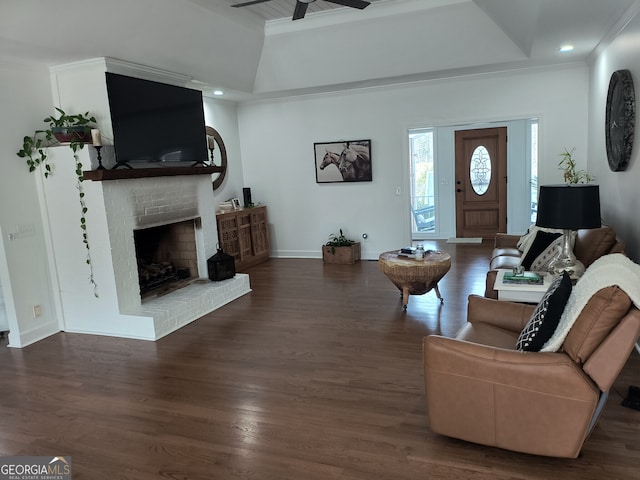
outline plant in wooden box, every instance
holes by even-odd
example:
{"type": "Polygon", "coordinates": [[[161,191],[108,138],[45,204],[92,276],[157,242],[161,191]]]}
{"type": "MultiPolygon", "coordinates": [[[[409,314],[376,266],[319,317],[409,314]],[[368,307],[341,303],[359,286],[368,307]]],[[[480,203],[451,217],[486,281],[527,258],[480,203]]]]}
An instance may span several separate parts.
{"type": "Polygon", "coordinates": [[[325,263],[340,264],[353,264],[360,260],[361,250],[360,243],[347,238],[343,233],[342,229],[339,230],[339,235],[333,234],[329,235],[329,240],[322,248],[323,260],[325,263]]]}
{"type": "Polygon", "coordinates": [[[75,170],[80,207],[80,225],[83,243],[86,249],[86,262],[89,268],[89,280],[94,289],[94,294],[97,298],[97,286],[94,278],[87,232],[86,215],[88,211],[85,200],[85,194],[82,187],[83,171],[77,152],[84,147],[84,143],[92,143],[92,128],[96,123],[96,119],[87,112],[83,114],[67,114],[61,109],[56,107],[59,117],[52,115],[47,117],[42,120],[50,126],[44,130],[36,130],[33,135],[24,137],[22,149],[16,155],[25,159],[30,172],[35,171],[40,164],[44,170],[45,179],[52,173],[52,168],[48,161],[47,148],[59,144],[68,144],[72,152],[75,162],[75,170]]]}

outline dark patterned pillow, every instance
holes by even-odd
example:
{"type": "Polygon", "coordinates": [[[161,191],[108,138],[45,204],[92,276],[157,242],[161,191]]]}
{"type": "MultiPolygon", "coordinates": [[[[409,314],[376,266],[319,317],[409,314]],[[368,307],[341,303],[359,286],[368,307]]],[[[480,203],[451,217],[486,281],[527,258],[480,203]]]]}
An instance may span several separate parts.
{"type": "Polygon", "coordinates": [[[545,271],[549,271],[549,266],[552,260],[554,260],[563,247],[564,239],[562,235],[561,235],[556,239],[544,250],[534,259],[530,266],[529,270],[538,272],[545,271]]]}
{"type": "Polygon", "coordinates": [[[527,250],[523,252],[522,256],[521,265],[527,270],[533,270],[532,266],[535,262],[537,271],[543,270],[544,266],[548,264],[553,258],[555,254],[556,245],[562,234],[561,233],[553,232],[537,231],[533,241],[527,250]]]}
{"type": "Polygon", "coordinates": [[[569,297],[572,290],[572,283],[569,275],[564,272],[554,280],[536,308],[530,319],[520,334],[516,344],[516,349],[522,351],[539,351],[546,342],[552,336],[556,329],[569,297]]]}

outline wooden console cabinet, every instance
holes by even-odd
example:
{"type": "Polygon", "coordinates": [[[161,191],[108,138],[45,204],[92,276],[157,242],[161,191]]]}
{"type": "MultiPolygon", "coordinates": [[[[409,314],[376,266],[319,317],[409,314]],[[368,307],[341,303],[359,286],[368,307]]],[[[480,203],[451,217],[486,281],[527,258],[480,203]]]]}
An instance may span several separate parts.
{"type": "Polygon", "coordinates": [[[262,206],[226,212],[216,213],[219,244],[223,251],[235,258],[235,267],[237,272],[241,272],[247,268],[269,259],[270,247],[266,206],[262,206]]]}

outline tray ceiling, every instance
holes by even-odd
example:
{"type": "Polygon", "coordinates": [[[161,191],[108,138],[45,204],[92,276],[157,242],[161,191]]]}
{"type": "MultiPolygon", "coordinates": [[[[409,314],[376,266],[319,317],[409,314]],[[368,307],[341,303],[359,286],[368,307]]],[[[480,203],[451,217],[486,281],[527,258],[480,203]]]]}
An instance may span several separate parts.
{"type": "Polygon", "coordinates": [[[297,0],[274,0],[242,8],[230,7],[244,0],[85,0],[83,9],[71,8],[79,0],[57,0],[55,4],[38,0],[0,1],[0,62],[44,64],[50,66],[102,57],[108,57],[190,76],[204,90],[223,89],[231,99],[257,98],[261,96],[282,96],[402,83],[454,76],[587,61],[592,53],[611,39],[640,11],[640,0],[376,0],[364,10],[344,7],[322,0],[311,3],[304,20],[290,21],[297,0]],[[560,45],[571,42],[576,49],[569,55],[559,53],[560,45]],[[52,42],[49,25],[72,25],[61,29],[52,42]],[[95,18],[109,28],[95,28],[95,18]]]}
{"type": "MultiPolygon", "coordinates": [[[[242,7],[265,20],[274,20],[288,18],[292,16],[296,4],[296,0],[270,0],[260,4],[242,7]]],[[[349,8],[322,0],[317,0],[309,4],[307,10],[307,15],[315,13],[337,9],[339,8],[344,9],[349,8]]],[[[230,5],[242,3],[249,0],[224,0],[230,5]]],[[[380,0],[367,0],[373,3],[382,1],[380,0]]],[[[386,3],[398,1],[401,0],[386,0],[386,3]]]]}

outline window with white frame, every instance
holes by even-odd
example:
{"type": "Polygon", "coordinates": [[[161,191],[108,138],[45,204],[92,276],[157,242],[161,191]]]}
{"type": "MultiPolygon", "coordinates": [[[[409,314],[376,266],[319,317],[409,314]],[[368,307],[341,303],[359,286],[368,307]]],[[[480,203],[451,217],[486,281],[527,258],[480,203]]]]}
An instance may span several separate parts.
{"type": "Polygon", "coordinates": [[[433,129],[415,129],[409,131],[410,177],[411,193],[412,233],[427,233],[435,231],[436,222],[434,168],[434,134],[433,129]]]}
{"type": "Polygon", "coordinates": [[[529,121],[529,137],[531,164],[531,179],[530,183],[531,187],[531,209],[530,213],[531,217],[531,222],[535,223],[537,215],[538,187],[538,119],[533,119],[529,121]]]}

